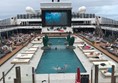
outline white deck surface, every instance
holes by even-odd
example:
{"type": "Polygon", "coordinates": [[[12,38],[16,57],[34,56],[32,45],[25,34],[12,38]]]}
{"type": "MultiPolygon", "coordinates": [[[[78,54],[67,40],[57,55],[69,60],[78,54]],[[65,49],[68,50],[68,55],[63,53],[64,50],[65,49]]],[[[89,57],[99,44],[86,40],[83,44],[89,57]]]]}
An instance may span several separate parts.
{"type": "MultiPolygon", "coordinates": [[[[19,66],[21,67],[21,71],[22,83],[32,83],[31,81],[32,79],[31,74],[32,76],[31,72],[32,74],[32,70],[31,70],[33,66],[36,70],[39,61],[40,61],[43,51],[42,49],[41,51],[41,46],[42,48],[43,44],[36,44],[38,45],[35,45],[39,47],[32,59],[31,59],[29,64],[18,64],[18,65],[16,64],[15,67],[14,67],[12,69],[7,75],[5,79],[7,82],[5,83],[13,83],[13,79],[15,78],[15,68],[16,67],[19,66]]],[[[35,77],[36,83],[42,83],[42,81],[47,80],[43,83],[75,83],[75,75],[77,74],[73,73],[59,73],[55,74],[36,74],[35,77]]],[[[95,69],[94,68],[94,66],[93,65],[83,53],[77,46],[77,44],[75,44],[73,45],[77,48],[74,50],[77,56],[78,57],[85,68],[87,72],[86,73],[90,75],[91,74],[91,68],[95,69]]],[[[8,72],[8,68],[9,69],[14,65],[10,63],[12,62],[11,61],[17,56],[17,54],[25,52],[23,51],[26,50],[34,44],[30,43],[27,47],[25,47],[10,59],[4,64],[0,67],[0,78],[2,77],[2,73],[4,70],[5,74],[7,70],[8,72]]],[[[99,72],[99,83],[111,83],[111,78],[107,77],[107,78],[102,75],[100,71],[99,72]]],[[[106,56],[104,54],[104,58],[106,58],[106,59],[114,62],[115,64],[115,62],[106,56]]],[[[118,77],[115,79],[117,79],[117,83],[118,83],[118,77]]],[[[0,83],[2,83],[2,81],[0,81],[0,83]]],[[[99,50],[94,49],[97,51],[99,50]]],[[[88,76],[90,77],[92,76],[88,76]]]]}

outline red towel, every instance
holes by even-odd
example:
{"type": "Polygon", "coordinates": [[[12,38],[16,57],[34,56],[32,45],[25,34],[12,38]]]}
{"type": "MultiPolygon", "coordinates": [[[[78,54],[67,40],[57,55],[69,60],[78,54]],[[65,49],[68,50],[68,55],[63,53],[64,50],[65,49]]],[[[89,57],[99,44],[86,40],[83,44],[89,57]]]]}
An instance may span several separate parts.
{"type": "Polygon", "coordinates": [[[64,30],[59,30],[60,32],[64,32],[64,30]]]}

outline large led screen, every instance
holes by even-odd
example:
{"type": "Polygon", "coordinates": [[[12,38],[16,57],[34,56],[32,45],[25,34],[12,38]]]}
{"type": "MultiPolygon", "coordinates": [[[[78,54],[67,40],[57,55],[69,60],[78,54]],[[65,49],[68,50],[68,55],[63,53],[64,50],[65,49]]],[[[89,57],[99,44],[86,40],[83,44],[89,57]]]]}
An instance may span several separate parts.
{"type": "Polygon", "coordinates": [[[45,11],[41,14],[43,14],[42,17],[42,25],[45,26],[70,26],[71,24],[71,13],[67,11],[45,11]]]}

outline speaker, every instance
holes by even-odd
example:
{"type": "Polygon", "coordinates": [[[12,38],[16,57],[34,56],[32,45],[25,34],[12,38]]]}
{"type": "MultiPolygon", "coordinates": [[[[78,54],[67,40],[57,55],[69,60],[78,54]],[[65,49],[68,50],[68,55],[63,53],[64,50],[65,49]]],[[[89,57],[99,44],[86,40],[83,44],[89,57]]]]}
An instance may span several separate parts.
{"type": "Polygon", "coordinates": [[[89,83],[89,75],[82,75],[81,78],[81,83],[89,83]]]}

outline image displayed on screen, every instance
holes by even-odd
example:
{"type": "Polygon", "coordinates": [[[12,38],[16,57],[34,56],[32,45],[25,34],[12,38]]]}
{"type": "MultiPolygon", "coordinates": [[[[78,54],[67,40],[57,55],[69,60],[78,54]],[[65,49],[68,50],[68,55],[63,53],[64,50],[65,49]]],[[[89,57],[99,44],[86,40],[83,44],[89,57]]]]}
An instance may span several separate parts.
{"type": "Polygon", "coordinates": [[[67,25],[68,21],[67,14],[67,12],[45,12],[45,21],[46,25],[67,25]]]}

